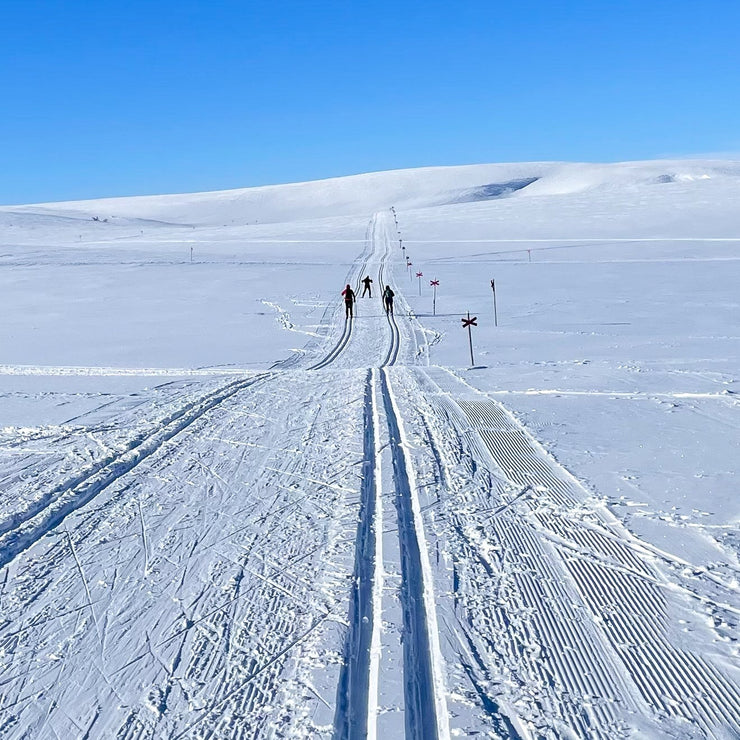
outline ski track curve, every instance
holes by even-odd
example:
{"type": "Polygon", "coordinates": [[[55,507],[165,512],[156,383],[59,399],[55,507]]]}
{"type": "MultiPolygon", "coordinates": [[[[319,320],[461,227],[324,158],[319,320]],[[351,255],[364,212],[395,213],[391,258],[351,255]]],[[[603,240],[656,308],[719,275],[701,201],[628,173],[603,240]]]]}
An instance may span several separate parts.
{"type": "MultiPolygon", "coordinates": [[[[393,366],[397,362],[400,349],[400,331],[395,314],[386,312],[386,318],[390,334],[390,340],[388,350],[380,366],[385,367],[393,366]]],[[[378,283],[380,293],[382,297],[386,285],[385,278],[385,274],[391,255],[391,245],[390,240],[386,237],[385,241],[383,258],[378,270],[378,283]]]]}
{"type": "MultiPolygon", "coordinates": [[[[361,279],[374,255],[377,247],[375,233],[377,218],[377,213],[371,220],[367,228],[365,238],[365,248],[350,270],[347,280],[347,284],[354,284],[354,293],[359,296],[361,279]]],[[[316,370],[325,368],[336,360],[349,344],[355,320],[345,316],[341,334],[336,343],[322,359],[307,369],[316,370]]],[[[335,315],[343,306],[335,310],[335,315]]],[[[328,321],[326,314],[323,321],[328,321]]]]}

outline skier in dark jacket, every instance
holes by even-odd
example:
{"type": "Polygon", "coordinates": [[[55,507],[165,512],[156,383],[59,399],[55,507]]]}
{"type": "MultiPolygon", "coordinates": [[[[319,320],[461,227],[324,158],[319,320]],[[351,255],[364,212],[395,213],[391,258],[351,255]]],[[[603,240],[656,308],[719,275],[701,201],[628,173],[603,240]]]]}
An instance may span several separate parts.
{"type": "Polygon", "coordinates": [[[362,297],[367,293],[369,297],[372,297],[372,292],[371,285],[373,281],[368,275],[362,281],[364,287],[362,297]]]}
{"type": "Polygon", "coordinates": [[[394,293],[388,284],[386,286],[383,295],[383,303],[385,308],[386,314],[390,314],[393,315],[393,305],[394,293]]]}
{"type": "Polygon", "coordinates": [[[344,297],[346,313],[345,312],[346,318],[353,318],[353,306],[356,299],[356,295],[348,283],[345,288],[342,292],[343,297],[344,297]]]}

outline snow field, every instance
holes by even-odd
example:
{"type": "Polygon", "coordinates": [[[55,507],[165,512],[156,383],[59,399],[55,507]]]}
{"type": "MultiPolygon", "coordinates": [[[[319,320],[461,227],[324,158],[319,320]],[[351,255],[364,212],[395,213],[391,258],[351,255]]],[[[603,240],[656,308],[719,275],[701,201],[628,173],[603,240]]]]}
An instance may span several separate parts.
{"type": "Polygon", "coordinates": [[[7,314],[0,371],[0,480],[3,485],[0,591],[0,734],[9,737],[257,737],[730,738],[739,734],[737,507],[734,503],[737,357],[738,165],[714,161],[609,165],[523,164],[409,171],[251,191],[0,209],[4,241],[0,263],[7,314]],[[402,262],[401,235],[416,269],[441,280],[436,318],[402,262]],[[358,300],[355,320],[345,321],[338,290],[371,275],[375,297],[358,300]],[[476,369],[468,369],[460,314],[477,312],[476,369]],[[378,297],[386,281],[397,291],[395,317],[385,316],[378,297]],[[500,328],[491,326],[489,278],[498,280],[500,328]]]}

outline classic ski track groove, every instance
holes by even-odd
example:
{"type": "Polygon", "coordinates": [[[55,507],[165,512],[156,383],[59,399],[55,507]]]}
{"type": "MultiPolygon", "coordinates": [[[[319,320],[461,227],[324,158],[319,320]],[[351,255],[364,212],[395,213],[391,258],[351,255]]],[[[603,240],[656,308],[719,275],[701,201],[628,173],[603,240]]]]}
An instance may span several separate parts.
{"type": "Polygon", "coordinates": [[[414,473],[404,448],[406,444],[396,403],[393,395],[387,369],[380,372],[381,393],[389,432],[398,518],[398,534],[401,556],[401,599],[404,618],[404,637],[403,642],[406,731],[406,737],[416,740],[450,740],[449,723],[445,696],[443,666],[440,649],[432,577],[414,473]]]}
{"type": "MultiPolygon", "coordinates": [[[[367,271],[367,266],[375,253],[376,245],[375,234],[377,215],[375,213],[368,226],[365,238],[365,249],[351,269],[348,283],[354,282],[355,295],[359,294],[362,276],[367,271]]],[[[318,370],[326,367],[336,360],[349,343],[352,335],[354,319],[350,319],[345,316],[342,333],[334,346],[323,359],[307,368],[311,370],[318,370]]]]}
{"type": "Polygon", "coordinates": [[[355,542],[355,558],[349,616],[349,628],[346,640],[338,689],[333,736],[339,740],[361,740],[365,738],[375,738],[375,720],[377,713],[377,660],[380,647],[382,572],[382,506],[380,498],[380,480],[379,459],[380,451],[377,404],[375,388],[375,370],[370,369],[366,377],[364,404],[364,453],[360,511],[355,542]]]}
{"type": "MultiPolygon", "coordinates": [[[[395,314],[391,313],[386,313],[386,318],[388,323],[390,334],[390,345],[385,357],[381,364],[381,368],[394,365],[398,358],[400,347],[400,333],[395,314]]],[[[387,237],[384,241],[384,252],[382,260],[378,270],[378,281],[381,300],[385,287],[385,269],[389,262],[391,251],[391,246],[390,241],[387,237]]]]}

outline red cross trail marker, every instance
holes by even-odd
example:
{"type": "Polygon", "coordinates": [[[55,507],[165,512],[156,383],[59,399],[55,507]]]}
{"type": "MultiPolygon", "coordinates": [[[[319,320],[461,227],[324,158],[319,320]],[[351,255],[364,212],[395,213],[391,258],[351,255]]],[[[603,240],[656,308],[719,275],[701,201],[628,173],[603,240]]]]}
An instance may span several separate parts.
{"type": "Polygon", "coordinates": [[[471,326],[477,326],[477,317],[471,318],[469,312],[467,312],[467,318],[462,318],[462,327],[468,329],[471,364],[471,368],[475,366],[473,352],[472,335],[471,326]]]}
{"type": "Polygon", "coordinates": [[[419,296],[421,296],[421,278],[423,275],[423,273],[421,272],[417,272],[416,275],[418,279],[419,291],[419,296]]]}
{"type": "Polygon", "coordinates": [[[436,289],[439,285],[439,280],[431,280],[429,285],[433,287],[433,315],[436,316],[436,289]]]}

